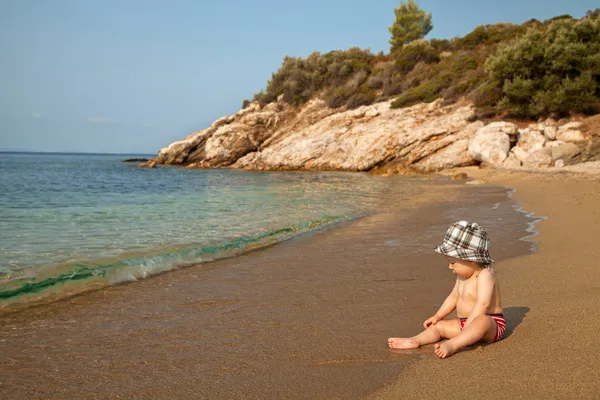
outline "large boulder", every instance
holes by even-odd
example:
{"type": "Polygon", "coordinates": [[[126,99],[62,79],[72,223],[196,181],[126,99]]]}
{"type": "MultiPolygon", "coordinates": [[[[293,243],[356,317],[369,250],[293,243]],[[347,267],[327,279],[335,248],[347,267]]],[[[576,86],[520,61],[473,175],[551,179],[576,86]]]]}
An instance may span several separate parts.
{"type": "Polygon", "coordinates": [[[546,143],[544,145],[545,148],[551,148],[561,146],[565,144],[566,143],[558,140],[553,140],[555,141],[546,141],[546,143]]]}
{"type": "Polygon", "coordinates": [[[475,165],[475,161],[469,154],[468,149],[469,139],[465,138],[456,141],[441,150],[436,152],[430,156],[414,164],[413,168],[418,171],[425,172],[432,172],[447,169],[475,165]]]}
{"type": "Polygon", "coordinates": [[[559,128],[556,139],[565,142],[580,142],[588,140],[585,134],[583,134],[580,130],[570,129],[560,129],[559,128]]]}
{"type": "Polygon", "coordinates": [[[475,160],[484,163],[499,166],[508,156],[510,148],[510,139],[504,128],[505,126],[498,123],[493,123],[479,129],[474,136],[469,142],[468,149],[470,156],[475,160]]]}
{"type": "Polygon", "coordinates": [[[518,126],[513,123],[502,121],[496,121],[486,125],[486,130],[489,132],[502,132],[506,134],[511,136],[513,135],[517,135],[519,131],[518,126]]]}
{"type": "Polygon", "coordinates": [[[175,142],[164,148],[160,149],[159,153],[156,159],[157,163],[162,164],[166,164],[181,165],[189,162],[188,157],[200,146],[202,146],[210,135],[211,128],[209,128],[195,133],[182,140],[175,142]]]}
{"type": "Polygon", "coordinates": [[[584,126],[583,122],[577,121],[573,121],[560,126],[557,131],[556,139],[565,142],[581,142],[589,140],[591,137],[590,135],[583,132],[581,130],[584,126]]]}
{"type": "Polygon", "coordinates": [[[525,150],[522,147],[516,146],[510,150],[510,155],[511,155],[522,163],[526,161],[530,154],[525,150]]]}
{"type": "Polygon", "coordinates": [[[506,168],[518,168],[522,166],[522,162],[514,153],[510,152],[507,158],[502,162],[502,166],[506,168]]]}
{"type": "Polygon", "coordinates": [[[567,161],[572,158],[581,153],[581,149],[576,144],[572,143],[566,143],[561,145],[552,147],[550,150],[551,152],[551,156],[554,162],[558,160],[567,161]]]}
{"type": "Polygon", "coordinates": [[[156,168],[157,164],[156,159],[152,159],[145,162],[143,162],[140,164],[139,165],[140,168],[156,168]]]}
{"type": "Polygon", "coordinates": [[[551,125],[547,125],[546,127],[545,125],[543,132],[545,137],[549,140],[554,140],[556,139],[558,128],[557,130],[556,126],[551,125]]]}
{"type": "Polygon", "coordinates": [[[573,121],[560,126],[558,131],[575,130],[579,130],[583,127],[583,123],[579,121],[573,121]]]}
{"type": "Polygon", "coordinates": [[[527,168],[535,168],[548,167],[554,164],[551,153],[551,150],[547,148],[544,148],[528,153],[528,157],[523,162],[523,166],[527,168]]]}
{"type": "Polygon", "coordinates": [[[538,122],[537,124],[533,125],[532,130],[536,130],[540,132],[549,140],[555,140],[557,131],[557,122],[550,118],[543,121],[538,122]]]}
{"type": "Polygon", "coordinates": [[[521,163],[523,167],[530,168],[534,168],[547,167],[552,165],[555,160],[552,156],[552,151],[555,147],[546,147],[530,151],[525,151],[522,147],[516,146],[511,149],[510,156],[517,160],[521,163]]]}
{"type": "MultiPolygon", "coordinates": [[[[188,158],[190,162],[207,162],[214,166],[219,166],[230,165],[240,157],[248,153],[257,149],[258,144],[254,137],[255,133],[251,127],[254,126],[239,122],[235,122],[219,127],[207,140],[202,151],[188,158]]],[[[252,125],[255,121],[260,120],[260,115],[256,119],[252,119],[252,125]]]]}
{"type": "Polygon", "coordinates": [[[546,138],[540,131],[528,129],[520,130],[517,146],[528,152],[536,151],[544,148],[544,144],[546,143],[546,138]]]}

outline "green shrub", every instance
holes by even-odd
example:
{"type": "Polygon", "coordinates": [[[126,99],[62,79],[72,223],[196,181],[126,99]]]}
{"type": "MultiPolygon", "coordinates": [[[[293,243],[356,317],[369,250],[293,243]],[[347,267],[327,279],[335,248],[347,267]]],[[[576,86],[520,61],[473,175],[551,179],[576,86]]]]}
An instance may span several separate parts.
{"type": "Polygon", "coordinates": [[[448,61],[446,60],[438,64],[430,65],[423,63],[417,64],[410,72],[403,76],[400,86],[401,93],[410,89],[418,86],[434,78],[444,71],[449,72],[448,61]]]}
{"type": "Polygon", "coordinates": [[[384,84],[384,80],[381,76],[377,75],[373,75],[368,78],[367,84],[370,89],[382,89],[384,84]]]}
{"type": "Polygon", "coordinates": [[[350,79],[342,86],[331,86],[325,93],[324,98],[330,108],[337,108],[345,105],[349,108],[355,108],[364,105],[371,104],[376,98],[376,92],[370,88],[367,79],[368,75],[363,72],[358,72],[355,76],[350,79]]]}
{"type": "Polygon", "coordinates": [[[440,95],[448,102],[448,101],[452,102],[457,100],[461,97],[467,95],[477,89],[482,84],[486,77],[483,71],[472,70],[470,73],[461,74],[452,85],[441,91],[440,95]]]}
{"type": "Polygon", "coordinates": [[[357,108],[364,105],[368,105],[372,104],[375,100],[377,96],[374,91],[370,90],[366,87],[361,87],[363,88],[351,96],[349,98],[346,103],[348,109],[352,109],[357,108]]]}
{"type": "Polygon", "coordinates": [[[338,108],[344,106],[352,95],[353,94],[344,87],[339,88],[333,87],[329,89],[325,94],[324,98],[329,108],[338,108]]]}
{"type": "Polygon", "coordinates": [[[442,51],[447,51],[451,50],[452,46],[450,41],[446,39],[431,39],[429,42],[432,47],[439,53],[444,52],[442,51]]]}
{"type": "Polygon", "coordinates": [[[477,108],[481,108],[488,109],[497,105],[501,101],[503,97],[502,88],[500,82],[493,80],[486,80],[475,88],[467,95],[467,99],[471,100],[477,108]]]}
{"type": "Polygon", "coordinates": [[[397,108],[404,107],[423,102],[431,102],[437,99],[441,90],[448,87],[452,81],[452,74],[445,72],[439,75],[434,79],[428,81],[414,88],[410,89],[403,93],[391,103],[391,108],[397,108]]]}
{"type": "Polygon", "coordinates": [[[573,18],[572,16],[567,14],[563,14],[563,15],[556,16],[545,21],[545,23],[550,23],[562,20],[573,20],[573,18]]]}
{"type": "Polygon", "coordinates": [[[456,56],[453,60],[452,69],[455,74],[460,74],[464,73],[469,70],[474,70],[478,68],[478,63],[476,58],[469,54],[463,54],[456,56]]]}
{"type": "Polygon", "coordinates": [[[362,79],[366,80],[371,71],[371,65],[385,60],[386,58],[383,54],[373,55],[370,51],[357,48],[353,48],[343,51],[333,51],[322,55],[317,52],[312,53],[305,59],[298,57],[285,57],[279,70],[273,74],[267,85],[266,91],[257,93],[254,98],[262,103],[276,99],[279,95],[283,95],[286,102],[296,105],[303,104],[319,92],[330,87],[344,85],[349,80],[356,77],[358,73],[362,73],[362,79]]]}
{"type": "Polygon", "coordinates": [[[383,92],[383,96],[387,98],[392,96],[397,95],[403,92],[403,89],[404,83],[402,79],[391,79],[387,81],[384,81],[383,92]]]}
{"type": "Polygon", "coordinates": [[[492,46],[504,41],[509,40],[513,38],[520,33],[520,26],[515,25],[508,23],[500,23],[492,25],[487,25],[486,29],[488,37],[485,43],[488,46],[492,46]]]}
{"type": "Polygon", "coordinates": [[[268,104],[277,100],[277,96],[273,93],[266,93],[263,91],[261,91],[254,95],[254,101],[258,101],[261,106],[268,104]]]}
{"type": "Polygon", "coordinates": [[[460,47],[475,47],[486,42],[488,40],[489,36],[485,26],[482,25],[475,28],[475,30],[468,34],[460,40],[460,47]]]}
{"type": "Polygon", "coordinates": [[[597,84],[591,71],[585,71],[581,76],[572,79],[568,77],[564,79],[557,85],[545,91],[541,91],[535,94],[533,104],[534,114],[545,114],[554,113],[558,115],[566,115],[572,110],[577,110],[586,113],[593,113],[597,112],[597,108],[598,98],[595,93],[597,84]]]}
{"type": "Polygon", "coordinates": [[[588,18],[578,21],[567,18],[558,18],[548,25],[538,28],[532,28],[526,34],[501,48],[497,54],[488,58],[484,66],[492,79],[500,83],[504,97],[499,106],[517,116],[536,116],[542,114],[551,114],[564,115],[570,112],[586,112],[595,107],[600,91],[600,18],[588,18]]]}
{"type": "Polygon", "coordinates": [[[429,42],[422,40],[406,45],[394,55],[397,70],[401,73],[406,73],[410,71],[420,62],[428,64],[436,63],[440,61],[439,52],[431,46],[429,42]]]}
{"type": "Polygon", "coordinates": [[[586,18],[590,18],[592,19],[600,17],[600,8],[596,8],[595,10],[588,10],[586,13],[586,18]]]}
{"type": "Polygon", "coordinates": [[[401,93],[401,84],[403,79],[403,75],[400,70],[397,66],[395,62],[389,62],[385,67],[381,74],[383,81],[382,91],[385,97],[392,96],[401,93]]]}
{"type": "Polygon", "coordinates": [[[512,113],[516,116],[523,117],[533,116],[531,105],[532,101],[538,89],[535,81],[531,79],[525,78],[517,75],[514,79],[505,81],[503,87],[503,92],[505,96],[502,100],[501,106],[512,113]]]}

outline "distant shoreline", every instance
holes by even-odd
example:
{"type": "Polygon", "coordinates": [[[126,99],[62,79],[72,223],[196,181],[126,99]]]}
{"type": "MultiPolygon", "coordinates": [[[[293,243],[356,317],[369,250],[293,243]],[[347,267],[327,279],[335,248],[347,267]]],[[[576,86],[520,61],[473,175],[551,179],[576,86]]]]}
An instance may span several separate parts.
{"type": "Polygon", "coordinates": [[[102,156],[106,155],[125,156],[148,156],[152,157],[156,156],[156,153],[106,153],[84,152],[54,152],[34,151],[30,151],[22,150],[24,151],[16,150],[0,150],[0,154],[33,154],[56,155],[79,155],[102,156]]]}

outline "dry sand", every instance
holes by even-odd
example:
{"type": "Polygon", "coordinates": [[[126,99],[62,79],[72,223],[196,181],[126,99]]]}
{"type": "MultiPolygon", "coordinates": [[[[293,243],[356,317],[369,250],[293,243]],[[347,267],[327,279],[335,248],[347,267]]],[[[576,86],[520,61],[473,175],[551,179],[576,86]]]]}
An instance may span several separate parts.
{"type": "Polygon", "coordinates": [[[509,336],[497,344],[471,348],[445,360],[430,357],[412,364],[403,370],[397,381],[370,397],[374,399],[452,398],[532,399],[600,399],[600,369],[597,364],[600,324],[597,311],[600,307],[600,244],[600,177],[592,174],[554,173],[528,173],[467,168],[458,171],[491,184],[515,188],[514,196],[526,210],[547,218],[536,224],[536,229],[542,233],[534,238],[538,242],[537,253],[498,263],[497,268],[502,286],[503,304],[509,325],[509,336]]]}

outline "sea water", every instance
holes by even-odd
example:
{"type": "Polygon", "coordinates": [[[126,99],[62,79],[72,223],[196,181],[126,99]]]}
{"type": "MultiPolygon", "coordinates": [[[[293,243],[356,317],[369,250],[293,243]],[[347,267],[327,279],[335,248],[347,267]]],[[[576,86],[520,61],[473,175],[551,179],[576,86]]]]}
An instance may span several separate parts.
{"type": "Polygon", "coordinates": [[[257,172],[228,169],[191,170],[179,168],[144,169],[122,161],[128,155],[23,153],[0,153],[0,303],[7,304],[22,301],[53,299],[120,282],[140,279],[172,269],[237,255],[249,250],[273,244],[297,235],[375,212],[385,198],[416,195],[424,182],[419,178],[402,179],[402,185],[394,179],[355,173],[329,172],[257,172]]]}

